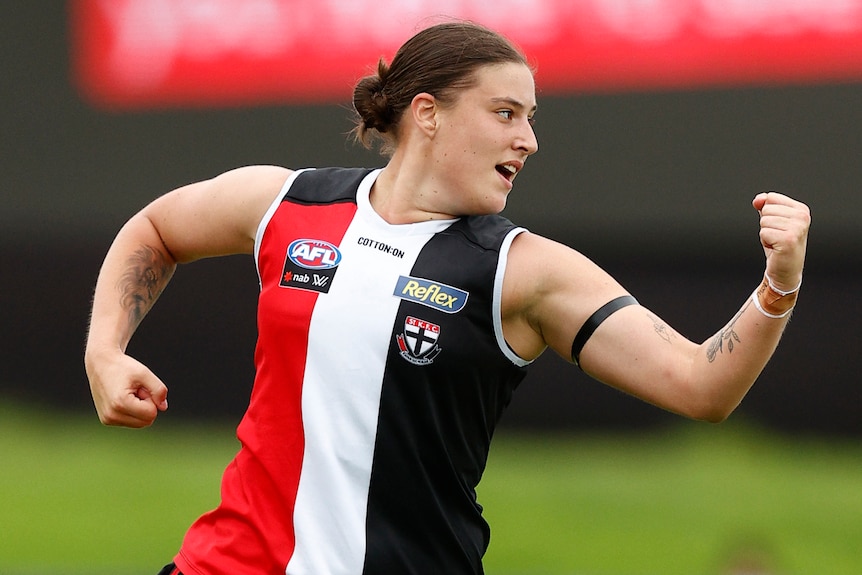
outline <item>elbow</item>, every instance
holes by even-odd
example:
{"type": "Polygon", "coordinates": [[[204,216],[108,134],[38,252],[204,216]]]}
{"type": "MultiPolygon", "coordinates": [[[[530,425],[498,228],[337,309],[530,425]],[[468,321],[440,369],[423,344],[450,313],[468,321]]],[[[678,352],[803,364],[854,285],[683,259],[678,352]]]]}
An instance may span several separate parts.
{"type": "Polygon", "coordinates": [[[710,393],[697,387],[687,386],[688,391],[680,396],[686,398],[680,405],[679,414],[694,420],[717,424],[726,421],[739,405],[741,398],[734,397],[723,394],[710,393]]]}
{"type": "Polygon", "coordinates": [[[712,374],[705,375],[697,372],[693,365],[686,370],[667,371],[665,375],[668,379],[670,388],[674,390],[677,401],[681,414],[691,419],[716,424],[726,421],[739,405],[753,382],[742,381],[738,376],[728,377],[716,377],[712,374]]]}
{"type": "Polygon", "coordinates": [[[734,410],[733,408],[727,409],[721,409],[713,408],[711,409],[707,409],[696,413],[692,418],[701,421],[714,424],[720,424],[727,420],[727,419],[734,410]]]}
{"type": "Polygon", "coordinates": [[[717,398],[713,396],[705,396],[688,404],[685,414],[689,418],[700,421],[716,424],[721,423],[728,419],[738,406],[740,401],[733,400],[723,397],[717,398]]]}

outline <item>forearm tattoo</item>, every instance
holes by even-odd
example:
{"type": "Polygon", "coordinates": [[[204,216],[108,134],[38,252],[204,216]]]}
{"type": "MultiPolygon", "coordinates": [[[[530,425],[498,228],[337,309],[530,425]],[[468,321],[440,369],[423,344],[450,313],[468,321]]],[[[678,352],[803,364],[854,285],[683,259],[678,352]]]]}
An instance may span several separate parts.
{"type": "Polygon", "coordinates": [[[172,273],[173,267],[162,252],[149,246],[142,246],[128,258],[126,270],[117,284],[121,297],[120,301],[122,308],[128,311],[130,325],[136,327],[141,321],[166,285],[172,273]]]}
{"type": "Polygon", "coordinates": [[[719,353],[723,354],[726,347],[728,353],[732,353],[734,348],[735,343],[740,343],[740,339],[735,329],[735,324],[750,304],[750,299],[723,329],[716,334],[710,343],[707,350],[707,358],[710,363],[714,362],[719,353]]]}

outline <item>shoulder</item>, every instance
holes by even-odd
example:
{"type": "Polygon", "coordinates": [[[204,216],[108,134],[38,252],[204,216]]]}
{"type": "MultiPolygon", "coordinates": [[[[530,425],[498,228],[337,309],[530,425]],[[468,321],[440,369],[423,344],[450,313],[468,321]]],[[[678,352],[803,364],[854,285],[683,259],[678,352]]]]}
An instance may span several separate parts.
{"type": "Polygon", "coordinates": [[[538,273],[542,278],[553,279],[561,273],[580,275],[592,273],[600,271],[597,265],[584,255],[571,247],[543,236],[528,231],[519,235],[513,243],[510,253],[510,264],[517,267],[518,271],[538,273]]]}
{"type": "Polygon", "coordinates": [[[216,185],[229,186],[241,186],[246,189],[252,186],[252,189],[277,187],[279,189],[294,172],[288,168],[272,165],[250,165],[232,169],[224,172],[209,181],[216,185]]]}
{"type": "Polygon", "coordinates": [[[299,171],[291,184],[287,195],[293,201],[315,203],[332,203],[342,201],[353,201],[360,184],[374,169],[366,168],[324,167],[326,168],[311,168],[299,171]]]}
{"type": "Polygon", "coordinates": [[[462,218],[447,229],[444,233],[460,236],[463,240],[476,247],[485,250],[498,250],[510,232],[520,228],[503,216],[495,215],[484,215],[480,216],[471,216],[462,218]]]}
{"type": "Polygon", "coordinates": [[[560,295],[567,297],[570,304],[578,306],[583,305],[585,310],[594,309],[597,303],[602,304],[607,301],[607,293],[619,291],[619,284],[604,270],[586,255],[566,245],[537,234],[527,232],[518,235],[514,240],[508,255],[507,276],[523,279],[515,284],[520,286],[520,292],[528,299],[539,300],[560,295]]]}
{"type": "Polygon", "coordinates": [[[514,240],[508,255],[503,296],[504,311],[509,317],[521,320],[543,338],[543,343],[552,345],[558,351],[571,344],[573,332],[590,314],[612,298],[627,293],[611,276],[586,256],[568,246],[536,234],[527,232],[519,234],[514,240]]]}

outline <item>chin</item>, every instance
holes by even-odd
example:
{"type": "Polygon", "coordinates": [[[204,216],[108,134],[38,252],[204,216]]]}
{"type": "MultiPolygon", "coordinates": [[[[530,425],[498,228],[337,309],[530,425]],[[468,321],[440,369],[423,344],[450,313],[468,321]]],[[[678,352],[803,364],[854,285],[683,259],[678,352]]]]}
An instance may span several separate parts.
{"type": "Polygon", "coordinates": [[[487,198],[485,202],[477,206],[478,210],[476,215],[487,215],[498,214],[505,209],[507,202],[507,198],[505,195],[501,197],[496,196],[487,198]]]}

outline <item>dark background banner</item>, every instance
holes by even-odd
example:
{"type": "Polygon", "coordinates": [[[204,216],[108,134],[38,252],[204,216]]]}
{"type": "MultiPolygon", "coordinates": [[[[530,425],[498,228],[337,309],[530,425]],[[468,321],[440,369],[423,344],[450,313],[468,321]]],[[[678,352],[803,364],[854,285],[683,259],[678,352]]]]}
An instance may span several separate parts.
{"type": "MultiPolygon", "coordinates": [[[[862,434],[860,295],[862,288],[862,232],[858,219],[862,205],[862,83],[821,85],[540,96],[536,129],[541,148],[520,177],[505,214],[520,224],[576,247],[608,269],[644,303],[687,336],[702,341],[724,325],[760,281],[763,267],[751,198],[759,191],[775,188],[810,204],[814,217],[805,282],[797,310],[778,353],[740,409],[741,415],[781,429],[862,434]]],[[[153,198],[177,186],[245,164],[272,163],[290,167],[381,164],[379,157],[350,144],[344,134],[351,128],[347,104],[111,112],[89,106],[72,87],[66,14],[64,4],[15,1],[0,4],[0,174],[0,327],[3,345],[0,366],[0,393],[75,409],[92,409],[81,359],[92,287],[108,243],[127,217],[153,198]]],[[[155,370],[170,387],[171,417],[239,417],[251,387],[257,281],[251,258],[233,257],[184,265],[132,343],[131,352],[155,370]]],[[[672,417],[596,383],[547,353],[519,390],[505,422],[513,426],[630,427],[659,424],[672,417]]]]}

